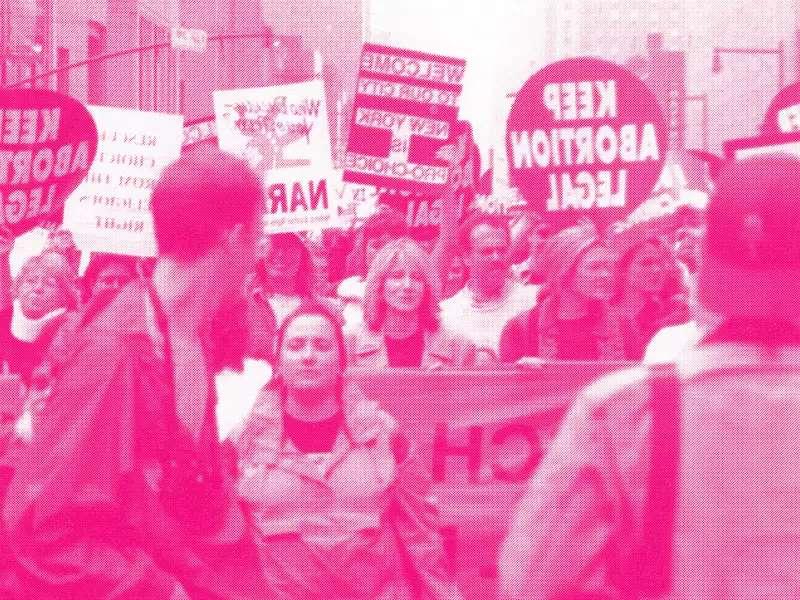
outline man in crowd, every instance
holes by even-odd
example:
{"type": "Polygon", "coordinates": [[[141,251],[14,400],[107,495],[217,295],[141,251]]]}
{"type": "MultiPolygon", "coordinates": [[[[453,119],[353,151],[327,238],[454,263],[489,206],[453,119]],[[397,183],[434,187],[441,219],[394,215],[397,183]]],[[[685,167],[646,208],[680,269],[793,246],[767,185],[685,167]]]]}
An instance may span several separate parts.
{"type": "Polygon", "coordinates": [[[213,600],[266,597],[230,482],[228,467],[218,441],[215,419],[216,398],[212,381],[221,350],[212,347],[210,325],[233,306],[253,257],[263,203],[261,183],[243,161],[214,150],[201,149],[185,155],[166,169],[152,192],[152,212],[160,255],[151,281],[135,280],[117,293],[101,294],[88,305],[76,333],[56,352],[51,349],[51,392],[33,416],[33,436],[14,462],[15,472],[6,497],[3,515],[18,585],[11,597],[44,598],[180,599],[189,597],[213,600]]]}
{"type": "Polygon", "coordinates": [[[800,217],[800,159],[773,154],[733,163],[723,169],[707,210],[707,228],[698,280],[699,302],[722,317],[722,323],[705,336],[698,347],[685,351],[674,366],[640,367],[609,376],[590,386],[570,409],[559,434],[531,482],[514,518],[500,557],[500,586],[503,598],[623,598],[634,597],[783,599],[797,596],[800,585],[800,519],[796,507],[800,501],[800,438],[796,432],[800,411],[796,390],[800,385],[800,217]]]}
{"type": "Polygon", "coordinates": [[[510,242],[509,222],[502,216],[474,211],[464,222],[458,230],[459,247],[468,273],[467,284],[458,292],[441,303],[443,324],[454,332],[473,342],[479,348],[491,353],[497,358],[501,333],[507,322],[519,314],[533,307],[537,300],[538,287],[524,284],[511,277],[508,254],[510,242]]]}

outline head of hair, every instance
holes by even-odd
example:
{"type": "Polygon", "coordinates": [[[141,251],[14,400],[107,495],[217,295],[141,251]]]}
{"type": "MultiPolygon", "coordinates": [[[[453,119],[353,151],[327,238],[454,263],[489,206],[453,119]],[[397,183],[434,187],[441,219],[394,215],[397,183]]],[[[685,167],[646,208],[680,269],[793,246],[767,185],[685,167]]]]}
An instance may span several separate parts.
{"type": "Polygon", "coordinates": [[[293,311],[286,317],[276,332],[275,341],[275,349],[274,370],[276,374],[273,378],[273,382],[280,388],[285,388],[285,383],[279,373],[281,358],[281,352],[285,339],[286,333],[293,321],[300,317],[307,316],[318,316],[329,322],[335,338],[339,356],[340,382],[347,365],[347,350],[341,320],[324,304],[313,299],[306,299],[293,311]]]}
{"type": "Polygon", "coordinates": [[[632,263],[638,252],[648,245],[654,246],[661,253],[665,269],[667,268],[667,264],[669,251],[663,241],[656,236],[648,236],[647,238],[633,245],[624,251],[617,260],[616,265],[615,288],[614,295],[611,302],[616,302],[623,297],[627,283],[627,275],[632,263]]]}
{"type": "Polygon", "coordinates": [[[470,252],[472,241],[472,232],[478,227],[482,225],[505,231],[507,238],[510,244],[511,236],[510,227],[508,218],[502,215],[477,210],[469,214],[465,220],[460,225],[457,233],[459,248],[462,254],[470,252]]]}
{"type": "Polygon", "coordinates": [[[269,254],[279,249],[286,250],[296,249],[299,253],[300,259],[297,273],[295,277],[295,293],[300,296],[305,297],[312,295],[314,281],[312,257],[308,248],[301,238],[296,233],[279,233],[270,235],[270,243],[265,257],[256,263],[255,271],[259,281],[267,292],[271,291],[269,277],[266,266],[269,254]]]}
{"type": "Polygon", "coordinates": [[[184,261],[197,260],[219,242],[224,233],[239,223],[249,227],[264,208],[263,184],[245,161],[227,153],[208,147],[198,147],[185,153],[163,171],[152,192],[151,205],[156,239],[160,254],[184,261]]]}
{"type": "Polygon", "coordinates": [[[377,238],[386,235],[394,239],[406,236],[408,232],[408,228],[404,218],[397,210],[386,206],[380,206],[377,212],[369,217],[364,223],[359,231],[353,248],[347,260],[348,264],[347,272],[351,275],[358,275],[365,278],[369,267],[367,263],[367,246],[370,239],[377,238]]]}
{"type": "Polygon", "coordinates": [[[129,271],[132,279],[137,277],[138,273],[136,259],[130,256],[106,253],[93,253],[90,259],[82,279],[82,286],[83,296],[85,300],[91,297],[93,288],[102,271],[111,265],[117,264],[129,271]]]}
{"type": "Polygon", "coordinates": [[[383,323],[386,312],[386,305],[383,293],[384,286],[389,273],[401,256],[410,260],[421,272],[425,281],[425,290],[419,310],[419,322],[421,327],[429,331],[435,331],[439,326],[439,302],[441,298],[440,283],[430,257],[413,239],[401,238],[388,243],[377,253],[367,275],[364,302],[364,319],[368,328],[373,331],[379,331],[383,323]]]}
{"type": "Polygon", "coordinates": [[[43,271],[55,279],[65,299],[65,309],[72,310],[78,308],[80,301],[78,291],[72,271],[68,261],[64,255],[57,252],[47,251],[30,258],[23,264],[13,283],[12,290],[12,297],[17,298],[21,284],[28,276],[39,270],[43,271]]]}

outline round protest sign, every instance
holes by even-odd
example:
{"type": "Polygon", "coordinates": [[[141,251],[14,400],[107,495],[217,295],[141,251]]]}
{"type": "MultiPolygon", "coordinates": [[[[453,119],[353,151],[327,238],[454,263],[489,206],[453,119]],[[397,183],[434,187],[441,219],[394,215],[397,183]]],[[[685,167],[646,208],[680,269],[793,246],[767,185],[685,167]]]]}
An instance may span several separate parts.
{"type": "Polygon", "coordinates": [[[613,63],[595,58],[571,58],[548,65],[530,78],[518,93],[508,119],[506,143],[511,183],[518,188],[530,207],[539,212],[550,225],[558,229],[574,224],[584,218],[592,219],[603,229],[612,222],[623,219],[648,197],[661,173],[667,148],[667,129],[657,99],[645,84],[628,71],[613,63]]]}
{"type": "Polygon", "coordinates": [[[73,98],[47,90],[33,89],[0,90],[0,224],[9,228],[14,235],[19,235],[46,221],[61,221],[65,200],[87,174],[97,150],[98,134],[94,121],[84,106],[73,98]]]}
{"type": "Polygon", "coordinates": [[[785,133],[793,133],[800,132],[800,83],[794,83],[779,91],[768,106],[762,127],[762,135],[775,135],[785,133]]]}

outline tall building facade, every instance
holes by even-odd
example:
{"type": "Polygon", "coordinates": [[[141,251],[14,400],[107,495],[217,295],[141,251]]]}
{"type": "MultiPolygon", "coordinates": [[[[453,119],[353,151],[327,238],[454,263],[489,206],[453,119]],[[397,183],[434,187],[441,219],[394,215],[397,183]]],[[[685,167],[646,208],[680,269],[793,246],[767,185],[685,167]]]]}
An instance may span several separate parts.
{"type": "Polygon", "coordinates": [[[547,8],[546,54],[549,60],[570,56],[587,55],[599,56],[624,64],[633,56],[647,56],[648,35],[661,34],[665,50],[684,51],[686,62],[687,118],[686,147],[701,147],[707,138],[709,150],[719,152],[725,140],[757,133],[764,111],[781,84],[781,64],[784,85],[795,80],[797,2],[793,0],[765,0],[758,2],[746,0],[566,0],[562,2],[549,2],[547,8]],[[721,49],[715,70],[714,48],[721,49]]]}
{"type": "Polygon", "coordinates": [[[205,30],[211,36],[245,33],[262,35],[267,31],[260,0],[0,0],[0,55],[3,59],[2,84],[14,84],[35,74],[58,70],[56,74],[33,81],[33,87],[45,87],[67,93],[87,103],[184,114],[188,122],[213,114],[211,93],[216,89],[265,85],[270,81],[267,37],[210,42],[204,53],[172,50],[169,43],[172,28],[178,26],[205,30]],[[121,55],[105,60],[91,60],[114,52],[121,55]],[[85,65],[66,68],[82,61],[85,65]]]}

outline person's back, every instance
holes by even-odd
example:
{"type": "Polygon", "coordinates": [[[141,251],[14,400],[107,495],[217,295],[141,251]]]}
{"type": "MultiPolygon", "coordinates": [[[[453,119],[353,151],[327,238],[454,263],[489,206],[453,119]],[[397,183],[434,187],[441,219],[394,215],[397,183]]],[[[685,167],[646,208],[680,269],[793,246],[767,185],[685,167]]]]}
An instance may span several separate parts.
{"type": "Polygon", "coordinates": [[[136,280],[112,297],[97,297],[70,331],[52,350],[50,376],[33,419],[32,439],[14,454],[14,473],[3,510],[4,525],[25,598],[103,598],[147,600],[262,598],[268,594],[258,572],[226,467],[228,462],[217,436],[212,374],[220,365],[212,326],[238,296],[252,255],[263,187],[243,161],[215,151],[185,155],[166,169],[153,191],[152,208],[160,256],[151,282],[136,280]]]}
{"type": "Polygon", "coordinates": [[[707,211],[707,232],[698,289],[702,306],[721,315],[723,321],[694,348],[681,354],[671,373],[668,367],[641,367],[607,376],[589,387],[571,408],[553,445],[534,476],[514,518],[500,558],[501,588],[504,598],[639,597],[647,582],[636,575],[664,568],[660,597],[688,599],[780,599],[797,597],[800,584],[800,474],[800,439],[796,432],[800,409],[797,392],[800,381],[800,327],[796,324],[800,302],[800,217],[793,206],[800,195],[800,160],[773,156],[738,162],[723,171],[707,211]],[[647,559],[650,550],[661,547],[666,551],[656,561],[647,559]]]}
{"type": "MultiPolygon", "coordinates": [[[[800,346],[780,348],[767,355],[762,346],[730,342],[707,344],[687,352],[678,362],[681,412],[677,503],[673,535],[672,597],[689,599],[792,598],[800,587],[800,519],[795,508],[800,500],[800,438],[796,434],[800,405],[791,390],[800,385],[800,346]]],[[[639,546],[656,540],[643,538],[652,423],[648,369],[640,367],[606,377],[587,389],[572,409],[557,438],[534,477],[516,515],[500,561],[507,598],[555,598],[567,591],[604,594],[610,599],[625,590],[629,576],[642,562],[639,546]]]]}

